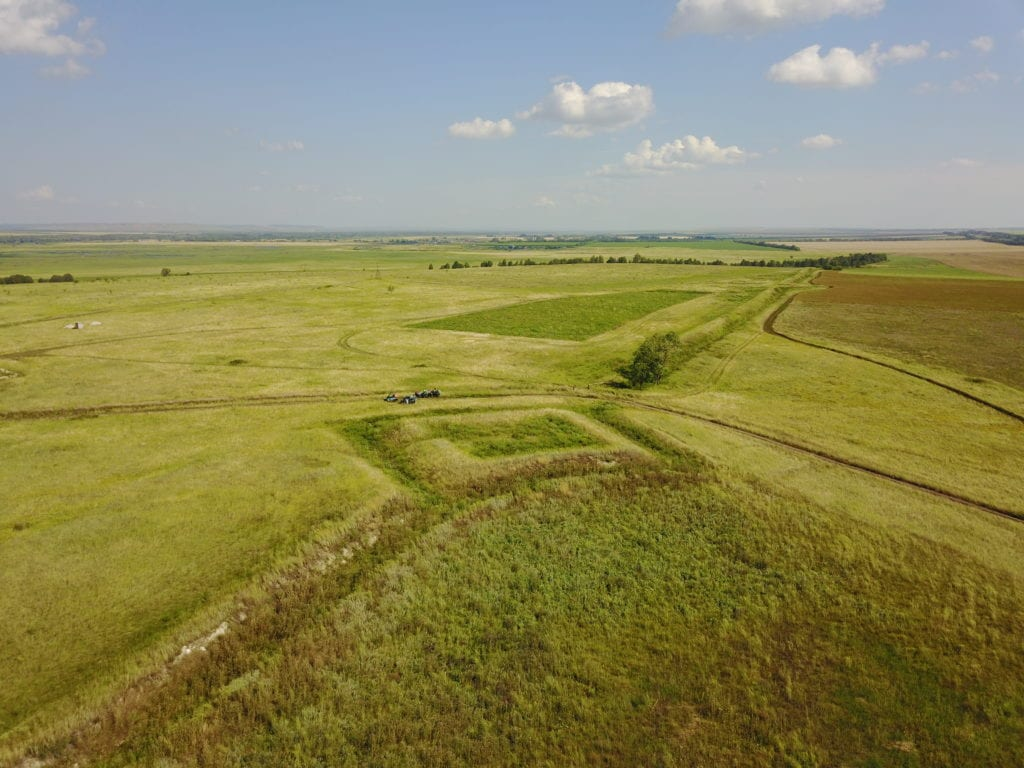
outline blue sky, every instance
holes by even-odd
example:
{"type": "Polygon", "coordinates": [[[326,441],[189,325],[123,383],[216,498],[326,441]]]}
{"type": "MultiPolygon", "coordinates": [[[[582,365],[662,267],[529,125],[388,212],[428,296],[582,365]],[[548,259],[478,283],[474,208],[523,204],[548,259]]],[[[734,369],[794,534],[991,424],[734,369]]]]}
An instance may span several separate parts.
{"type": "Polygon", "coordinates": [[[1024,4],[1016,0],[695,0],[516,2],[175,2],[82,0],[0,0],[0,223],[139,222],[474,230],[703,230],[737,227],[947,227],[1024,225],[1024,4]]]}

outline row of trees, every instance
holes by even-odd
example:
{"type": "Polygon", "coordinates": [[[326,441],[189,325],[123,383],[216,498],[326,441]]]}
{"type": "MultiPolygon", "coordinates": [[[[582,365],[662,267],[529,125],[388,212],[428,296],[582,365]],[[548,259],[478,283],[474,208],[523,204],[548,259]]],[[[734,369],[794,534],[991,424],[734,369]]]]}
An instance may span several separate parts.
{"type": "Polygon", "coordinates": [[[13,284],[25,284],[37,282],[42,283],[51,282],[49,283],[75,282],[74,278],[69,272],[62,275],[54,275],[49,278],[41,278],[37,281],[30,276],[22,274],[15,274],[4,277],[0,277],[0,284],[8,285],[13,284]]]}
{"type": "MultiPolygon", "coordinates": [[[[524,259],[502,259],[496,263],[500,267],[585,264],[647,264],[705,266],[729,266],[728,262],[719,259],[704,261],[692,257],[682,258],[659,257],[653,258],[636,253],[630,260],[626,256],[606,258],[602,256],[559,258],[538,261],[530,258],[524,259]]],[[[826,270],[839,270],[845,268],[855,268],[888,260],[886,254],[868,253],[854,253],[843,256],[822,257],[784,260],[746,259],[731,264],[731,266],[750,267],[815,268],[826,270]]],[[[468,262],[455,262],[442,264],[441,269],[460,269],[472,267],[468,262]]],[[[480,263],[480,267],[493,267],[495,263],[489,259],[480,263]]],[[[433,263],[427,269],[434,269],[433,263]]]]}
{"type": "Polygon", "coordinates": [[[964,233],[964,236],[970,239],[978,239],[983,241],[1015,246],[1024,246],[1024,233],[989,232],[974,230],[970,230],[964,233]]]}
{"type": "Polygon", "coordinates": [[[793,251],[800,251],[799,247],[795,245],[790,245],[779,243],[775,243],[762,240],[758,241],[748,240],[736,240],[735,242],[742,244],[766,248],[793,251]]]}
{"type": "Polygon", "coordinates": [[[887,256],[883,254],[871,253],[855,253],[844,256],[824,257],[781,261],[765,260],[742,260],[737,266],[776,267],[812,267],[827,270],[839,270],[845,268],[856,268],[871,264],[887,261],[887,256]]]}

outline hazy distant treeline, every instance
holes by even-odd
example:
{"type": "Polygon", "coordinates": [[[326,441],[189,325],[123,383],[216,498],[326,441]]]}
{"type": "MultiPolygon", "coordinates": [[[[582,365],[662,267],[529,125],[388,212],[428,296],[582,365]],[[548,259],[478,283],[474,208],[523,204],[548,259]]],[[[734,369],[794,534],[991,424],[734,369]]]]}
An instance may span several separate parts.
{"type": "MultiPolygon", "coordinates": [[[[756,260],[744,259],[738,262],[729,263],[719,259],[704,261],[692,257],[682,258],[651,258],[637,253],[630,259],[624,256],[607,258],[597,255],[586,257],[556,258],[547,260],[523,259],[503,259],[497,262],[498,267],[587,264],[649,264],[701,266],[776,267],[789,268],[816,268],[826,270],[839,270],[845,268],[856,268],[871,264],[887,261],[887,255],[875,253],[854,253],[844,256],[840,256],[778,260],[756,260]]],[[[456,261],[443,264],[439,269],[462,269],[471,267],[471,263],[456,261]]],[[[493,260],[485,260],[478,266],[486,268],[495,266],[493,260]]],[[[432,263],[428,268],[434,268],[432,263]]]]}

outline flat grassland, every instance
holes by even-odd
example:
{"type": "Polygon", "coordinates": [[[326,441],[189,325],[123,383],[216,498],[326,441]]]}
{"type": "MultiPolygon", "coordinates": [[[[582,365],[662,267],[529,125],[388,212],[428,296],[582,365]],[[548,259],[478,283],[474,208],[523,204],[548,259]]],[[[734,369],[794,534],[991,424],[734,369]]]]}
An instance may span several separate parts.
{"type": "MultiPolygon", "coordinates": [[[[907,252],[899,263],[815,277],[813,270],[617,263],[478,268],[482,259],[647,256],[786,259],[796,254],[727,242],[595,243],[506,253],[485,243],[422,245],[354,241],[324,244],[106,244],[0,247],[0,274],[75,274],[77,283],[0,286],[0,617],[0,764],[204,765],[627,764],[1019,766],[1024,760],[1024,424],[1005,413],[1021,403],[1021,282],[983,278],[907,252]],[[659,386],[623,390],[615,372],[646,336],[672,330],[683,340],[681,367],[659,386]],[[383,394],[432,387],[445,394],[410,406],[382,402],[383,394]],[[774,323],[777,330],[839,351],[810,346],[764,332],[765,319],[793,295],[774,323]],[[971,388],[972,400],[927,381],[927,376],[971,388]],[[456,258],[472,269],[437,270],[456,258]]],[[[887,251],[889,243],[843,243],[841,252],[887,251]]],[[[988,243],[943,245],[983,260],[988,243]]]]}

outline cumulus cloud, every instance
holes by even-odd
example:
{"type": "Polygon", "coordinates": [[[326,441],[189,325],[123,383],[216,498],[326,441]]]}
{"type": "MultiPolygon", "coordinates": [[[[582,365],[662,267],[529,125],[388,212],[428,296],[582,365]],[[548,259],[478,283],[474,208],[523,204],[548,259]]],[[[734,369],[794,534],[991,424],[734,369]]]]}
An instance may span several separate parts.
{"type": "Polygon", "coordinates": [[[272,152],[281,152],[304,151],[304,141],[292,139],[285,141],[275,141],[259,140],[258,145],[260,150],[272,152]]]}
{"type": "Polygon", "coordinates": [[[72,4],[63,0],[0,0],[0,54],[32,54],[50,56],[78,56],[87,54],[98,55],[104,53],[104,44],[92,35],[95,20],[85,19],[78,24],[74,37],[58,31],[78,13],[77,8],[72,4]]]}
{"type": "Polygon", "coordinates": [[[822,150],[836,147],[843,144],[843,140],[831,136],[823,133],[815,136],[804,138],[801,143],[801,146],[808,149],[822,150]]]}
{"type": "Polygon", "coordinates": [[[557,207],[556,201],[551,198],[547,196],[540,196],[535,200],[533,204],[535,207],[548,208],[552,208],[557,207]]]}
{"type": "Polygon", "coordinates": [[[895,63],[902,63],[921,59],[926,57],[930,48],[930,44],[925,40],[918,44],[902,45],[894,45],[887,51],[879,55],[878,60],[880,64],[895,63]]]}
{"type": "Polygon", "coordinates": [[[501,119],[497,121],[488,120],[477,117],[471,121],[453,123],[448,128],[448,135],[456,138],[477,139],[494,139],[511,137],[515,132],[515,127],[509,119],[501,119]]]}
{"type": "Polygon", "coordinates": [[[648,139],[642,141],[634,152],[626,153],[621,163],[616,165],[604,165],[597,171],[597,175],[634,175],[665,174],[698,169],[708,165],[733,165],[745,162],[751,155],[737,146],[720,147],[711,137],[706,136],[702,138],[688,135],[655,148],[652,141],[648,139]]]}
{"type": "Polygon", "coordinates": [[[774,64],[768,72],[768,78],[775,82],[807,86],[846,88],[872,85],[877,79],[877,54],[873,49],[859,55],[849,49],[840,47],[831,49],[825,56],[821,56],[821,45],[814,44],[798,52],[781,62],[774,64]]]}
{"type": "Polygon", "coordinates": [[[832,48],[825,56],[821,54],[822,46],[815,44],[799,51],[783,61],[775,64],[769,69],[768,78],[775,82],[792,84],[805,87],[846,88],[870,86],[877,81],[880,67],[889,64],[898,64],[922,58],[927,55],[930,44],[924,42],[913,45],[896,45],[885,51],[876,43],[863,53],[858,54],[849,49],[841,47],[832,48]]]}
{"type": "Polygon", "coordinates": [[[722,34],[735,33],[750,34],[781,26],[821,21],[836,15],[863,16],[877,13],[885,7],[885,0],[678,0],[669,28],[670,34],[722,34]]]}
{"type": "Polygon", "coordinates": [[[584,138],[599,132],[617,131],[639,123],[654,111],[653,90],[644,85],[615,82],[598,83],[587,91],[574,81],[556,83],[550,94],[542,101],[518,115],[520,119],[537,119],[561,122],[562,126],[554,131],[553,135],[574,138],[584,138]]]}
{"type": "Polygon", "coordinates": [[[51,202],[56,200],[56,194],[54,189],[51,185],[45,184],[36,188],[19,193],[18,198],[23,200],[35,202],[51,202]]]}
{"type": "Polygon", "coordinates": [[[94,35],[95,20],[88,18],[80,20],[73,32],[61,30],[79,13],[75,5],[65,0],[0,0],[0,54],[21,54],[68,58],[63,65],[45,68],[41,71],[46,76],[76,79],[88,74],[89,70],[74,59],[84,55],[100,56],[105,52],[105,44],[94,35]]]}
{"type": "Polygon", "coordinates": [[[936,58],[940,60],[946,61],[955,59],[959,57],[959,51],[955,50],[944,50],[936,54],[936,58]]]}
{"type": "Polygon", "coordinates": [[[980,54],[985,55],[992,52],[995,47],[995,40],[990,36],[984,35],[975,38],[970,41],[970,45],[980,54]]]}
{"type": "Polygon", "coordinates": [[[68,58],[63,64],[54,66],[44,67],[40,71],[44,76],[53,78],[64,79],[80,79],[90,74],[91,70],[74,59],[68,58]]]}

